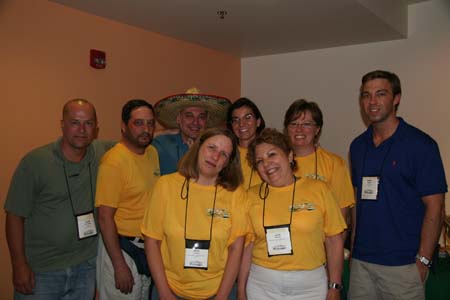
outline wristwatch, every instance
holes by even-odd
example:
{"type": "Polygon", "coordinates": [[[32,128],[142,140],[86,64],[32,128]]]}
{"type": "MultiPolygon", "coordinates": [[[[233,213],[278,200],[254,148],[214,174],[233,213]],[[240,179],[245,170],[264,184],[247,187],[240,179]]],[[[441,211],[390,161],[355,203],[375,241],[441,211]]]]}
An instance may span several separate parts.
{"type": "Polygon", "coordinates": [[[431,268],[432,264],[432,261],[424,256],[422,256],[418,254],[416,255],[416,259],[424,265],[429,268],[431,268]]]}
{"type": "Polygon", "coordinates": [[[338,283],[333,282],[329,282],[328,284],[328,288],[330,289],[334,289],[341,290],[343,289],[343,285],[338,283]]]}

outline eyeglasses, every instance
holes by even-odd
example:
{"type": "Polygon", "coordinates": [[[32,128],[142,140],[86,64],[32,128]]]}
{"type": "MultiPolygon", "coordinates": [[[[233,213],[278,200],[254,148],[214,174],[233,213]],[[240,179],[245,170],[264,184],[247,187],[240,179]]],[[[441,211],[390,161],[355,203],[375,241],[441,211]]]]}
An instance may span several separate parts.
{"type": "Polygon", "coordinates": [[[257,118],[251,113],[247,113],[243,118],[233,117],[231,119],[230,123],[233,125],[240,125],[242,121],[243,122],[248,123],[257,118]]]}
{"type": "Polygon", "coordinates": [[[293,121],[295,122],[291,122],[288,124],[288,128],[291,129],[301,128],[307,130],[309,130],[316,126],[317,126],[317,124],[310,122],[306,122],[300,123],[302,122],[297,122],[293,121]]]}

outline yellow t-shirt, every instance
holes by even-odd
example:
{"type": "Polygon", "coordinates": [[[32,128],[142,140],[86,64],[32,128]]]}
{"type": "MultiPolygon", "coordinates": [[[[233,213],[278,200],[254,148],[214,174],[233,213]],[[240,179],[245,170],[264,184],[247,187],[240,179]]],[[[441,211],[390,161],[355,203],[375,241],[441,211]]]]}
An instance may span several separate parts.
{"type": "MultiPolygon", "coordinates": [[[[295,194],[290,231],[293,253],[292,255],[273,256],[269,257],[263,223],[263,206],[264,202],[259,196],[259,187],[252,187],[248,192],[248,213],[250,221],[254,244],[252,256],[252,262],[260,266],[277,270],[310,270],[316,268],[325,263],[326,257],[324,246],[325,236],[330,236],[338,234],[344,230],[346,226],[340,211],[327,185],[319,181],[308,179],[297,179],[295,187],[295,194]]],[[[265,226],[273,226],[289,224],[294,184],[279,188],[269,186],[269,193],[265,201],[265,226]]]]}
{"type": "Polygon", "coordinates": [[[245,190],[247,190],[251,187],[256,185],[260,185],[262,181],[257,171],[252,168],[249,163],[247,159],[248,148],[239,147],[239,149],[241,165],[242,170],[244,179],[243,186],[245,190]]]}
{"type": "Polygon", "coordinates": [[[345,162],[341,157],[318,146],[317,150],[317,179],[316,177],[316,155],[314,152],[304,157],[296,157],[298,169],[295,175],[299,177],[321,180],[329,184],[329,186],[338,204],[342,208],[355,205],[354,192],[348,169],[345,162]]]}
{"type": "Polygon", "coordinates": [[[144,212],[151,195],[154,185],[160,174],[159,167],[159,161],[156,149],[152,145],[148,146],[144,154],[140,155],[134,153],[121,143],[118,143],[103,156],[99,167],[96,190],[96,206],[104,205],[110,207],[117,208],[114,218],[117,228],[119,234],[124,236],[137,237],[141,236],[140,226],[144,216],[144,212]]]}
{"type": "Polygon", "coordinates": [[[210,245],[207,270],[193,269],[184,269],[185,245],[184,231],[185,225],[186,200],[181,198],[181,193],[186,197],[186,185],[182,192],[182,188],[185,178],[178,173],[161,176],[156,185],[150,203],[147,208],[141,228],[144,235],[161,241],[161,253],[167,279],[170,287],[175,294],[184,298],[193,299],[206,299],[216,294],[222,279],[228,255],[228,247],[239,237],[245,235],[248,228],[244,199],[244,190],[240,186],[236,191],[232,192],[218,186],[216,197],[214,186],[202,186],[190,180],[189,185],[189,198],[187,216],[186,239],[208,240],[210,236],[211,214],[215,196],[215,211],[212,228],[212,237],[210,245]]]}

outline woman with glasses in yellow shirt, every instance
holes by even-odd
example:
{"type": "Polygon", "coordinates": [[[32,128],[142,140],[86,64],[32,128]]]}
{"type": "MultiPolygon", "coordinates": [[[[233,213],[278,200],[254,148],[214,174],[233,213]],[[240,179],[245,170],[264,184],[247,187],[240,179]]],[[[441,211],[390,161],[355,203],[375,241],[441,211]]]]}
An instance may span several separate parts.
{"type": "Polygon", "coordinates": [[[335,199],[341,209],[342,215],[346,221],[348,217],[349,208],[355,204],[353,187],[345,160],[339,156],[326,150],[320,146],[319,141],[323,125],[323,117],[322,112],[317,104],[303,99],[294,100],[286,112],[284,120],[284,132],[289,138],[293,147],[295,159],[299,168],[295,174],[298,177],[308,178],[325,182],[329,185],[335,199]]]}
{"type": "Polygon", "coordinates": [[[261,180],[257,172],[250,165],[247,160],[247,149],[249,145],[265,127],[265,122],[260,111],[254,102],[247,98],[240,98],[233,103],[232,103],[227,112],[227,126],[234,134],[238,138],[241,166],[244,177],[244,181],[243,185],[246,191],[252,186],[261,184],[261,180]]]}

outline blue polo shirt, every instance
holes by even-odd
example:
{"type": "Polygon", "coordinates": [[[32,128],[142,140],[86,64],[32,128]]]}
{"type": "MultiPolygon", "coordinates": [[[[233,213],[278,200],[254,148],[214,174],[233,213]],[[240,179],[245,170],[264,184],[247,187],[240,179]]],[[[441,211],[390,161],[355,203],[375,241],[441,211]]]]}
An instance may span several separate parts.
{"type": "Polygon", "coordinates": [[[176,172],[177,170],[177,165],[179,161],[189,149],[188,145],[183,142],[181,135],[181,133],[177,134],[167,134],[158,136],[154,138],[152,144],[157,150],[159,156],[160,168],[161,175],[164,175],[176,172]]]}
{"type": "Polygon", "coordinates": [[[381,265],[396,266],[414,263],[420,241],[420,237],[425,208],[421,198],[430,195],[446,193],[447,189],[445,174],[437,143],[430,136],[399,118],[400,122],[394,134],[376,148],[373,143],[373,128],[370,127],[353,141],[350,147],[350,154],[353,184],[357,189],[357,221],[354,247],[352,256],[360,260],[381,265]],[[380,176],[377,201],[361,200],[362,176],[380,176]]]}

